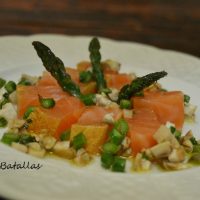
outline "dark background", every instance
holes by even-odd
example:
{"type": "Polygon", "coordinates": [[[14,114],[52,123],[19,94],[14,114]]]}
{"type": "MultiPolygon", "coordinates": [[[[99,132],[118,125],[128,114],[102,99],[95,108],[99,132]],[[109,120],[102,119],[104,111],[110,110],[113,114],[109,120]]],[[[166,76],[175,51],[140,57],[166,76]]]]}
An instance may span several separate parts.
{"type": "Polygon", "coordinates": [[[0,0],[0,35],[7,35],[20,34],[27,35],[37,33],[59,33],[71,35],[91,35],[102,36],[119,40],[134,41],[154,45],[163,48],[176,50],[200,56],[200,0],[99,0],[26,0],[0,0]]]}

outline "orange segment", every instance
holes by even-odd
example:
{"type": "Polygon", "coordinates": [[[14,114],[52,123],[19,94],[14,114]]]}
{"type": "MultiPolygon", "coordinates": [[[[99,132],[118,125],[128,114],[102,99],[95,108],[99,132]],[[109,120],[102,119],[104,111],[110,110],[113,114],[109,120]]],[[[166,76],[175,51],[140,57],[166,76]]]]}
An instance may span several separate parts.
{"type": "Polygon", "coordinates": [[[64,98],[57,101],[55,107],[51,109],[46,109],[39,107],[30,115],[30,119],[32,119],[32,122],[29,127],[29,130],[35,132],[37,135],[37,133],[41,133],[42,130],[47,133],[56,137],[57,138],[59,138],[60,134],[64,131],[70,128],[72,124],[76,123],[78,119],[83,111],[84,107],[83,103],[78,99],[74,97],[66,97],[68,98],[64,98]]]}

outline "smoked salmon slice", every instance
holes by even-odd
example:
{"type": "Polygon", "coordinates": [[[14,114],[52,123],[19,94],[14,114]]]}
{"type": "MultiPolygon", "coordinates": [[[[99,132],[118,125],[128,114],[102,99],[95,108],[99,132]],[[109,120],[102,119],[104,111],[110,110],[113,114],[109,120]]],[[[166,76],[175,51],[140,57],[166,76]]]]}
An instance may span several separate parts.
{"type": "Polygon", "coordinates": [[[133,100],[133,104],[134,108],[139,109],[143,108],[150,109],[154,111],[158,119],[162,124],[166,124],[167,121],[174,123],[177,129],[181,130],[183,126],[184,120],[184,96],[182,92],[178,91],[174,91],[170,92],[153,92],[145,93],[144,97],[134,97],[133,100]]]}
{"type": "Polygon", "coordinates": [[[122,112],[118,107],[108,108],[97,106],[89,106],[91,107],[87,107],[80,117],[77,123],[79,124],[86,125],[93,125],[98,124],[96,125],[103,123],[104,116],[107,114],[112,113],[113,115],[114,120],[117,120],[121,118],[122,114],[122,112]]]}
{"type": "Polygon", "coordinates": [[[18,111],[18,115],[19,117],[23,117],[24,114],[28,107],[33,106],[39,106],[39,100],[38,95],[42,96],[44,98],[52,98],[56,101],[57,101],[62,98],[69,96],[69,94],[63,91],[62,90],[60,87],[54,85],[44,86],[28,86],[18,85],[17,88],[17,99],[18,111]]]}
{"type": "Polygon", "coordinates": [[[158,120],[156,115],[153,110],[147,109],[136,109],[135,111],[134,109],[134,114],[133,118],[129,119],[126,119],[128,123],[129,127],[128,137],[129,136],[131,140],[131,147],[134,155],[135,155],[139,152],[140,152],[144,149],[150,148],[156,144],[156,142],[153,137],[154,134],[161,124],[158,120]]]}

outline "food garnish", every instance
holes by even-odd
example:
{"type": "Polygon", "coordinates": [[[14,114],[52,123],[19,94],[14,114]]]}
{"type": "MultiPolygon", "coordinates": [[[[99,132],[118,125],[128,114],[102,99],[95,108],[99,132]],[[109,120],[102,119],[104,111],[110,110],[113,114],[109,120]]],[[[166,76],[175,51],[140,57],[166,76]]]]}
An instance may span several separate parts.
{"type": "Polygon", "coordinates": [[[99,92],[103,92],[102,91],[107,88],[106,85],[106,81],[105,81],[103,72],[101,68],[101,55],[99,49],[100,51],[100,44],[98,39],[97,38],[93,38],[90,43],[89,45],[90,57],[92,68],[93,73],[95,77],[97,84],[97,88],[99,92]]]}

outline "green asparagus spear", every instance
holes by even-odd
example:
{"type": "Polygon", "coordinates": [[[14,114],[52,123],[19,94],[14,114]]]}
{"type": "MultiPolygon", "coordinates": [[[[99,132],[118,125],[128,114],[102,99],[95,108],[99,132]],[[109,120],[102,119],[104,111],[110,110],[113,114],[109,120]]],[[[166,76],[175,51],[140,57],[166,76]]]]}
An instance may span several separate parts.
{"type": "Polygon", "coordinates": [[[119,104],[122,99],[130,99],[131,97],[145,88],[149,86],[161,78],[167,75],[167,72],[163,71],[159,72],[158,72],[147,74],[146,76],[140,77],[132,81],[131,84],[127,85],[124,86],[120,91],[118,98],[118,102],[119,104]]]}
{"type": "Polygon", "coordinates": [[[38,55],[41,59],[45,68],[46,68],[57,81],[63,90],[69,93],[73,96],[80,97],[81,95],[80,89],[72,80],[69,74],[68,75],[65,69],[64,64],[58,57],[57,58],[54,54],[49,48],[42,43],[38,41],[35,41],[32,43],[38,55]]]}
{"type": "Polygon", "coordinates": [[[90,43],[89,45],[90,57],[91,62],[94,76],[96,80],[97,84],[98,91],[100,92],[104,89],[106,88],[106,82],[104,78],[104,75],[102,71],[100,61],[101,63],[101,55],[99,49],[100,51],[100,44],[97,38],[93,38],[90,43]]]}
{"type": "Polygon", "coordinates": [[[65,92],[67,92],[73,96],[77,97],[86,105],[93,105],[95,102],[94,97],[95,96],[91,94],[87,95],[83,95],[80,91],[80,90],[79,86],[75,84],[72,80],[70,76],[66,71],[63,63],[59,58],[55,56],[53,52],[46,46],[40,42],[36,41],[32,43],[34,44],[33,45],[36,50],[38,55],[41,59],[45,68],[47,69],[57,81],[58,83],[65,92]]]}

